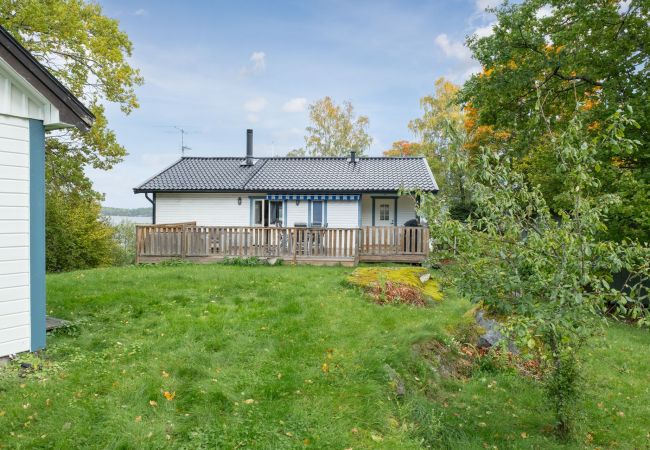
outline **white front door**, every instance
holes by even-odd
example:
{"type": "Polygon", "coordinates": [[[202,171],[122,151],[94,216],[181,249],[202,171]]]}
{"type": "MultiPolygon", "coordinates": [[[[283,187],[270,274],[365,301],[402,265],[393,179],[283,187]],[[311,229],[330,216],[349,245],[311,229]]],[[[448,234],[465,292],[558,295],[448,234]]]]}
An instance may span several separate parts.
{"type": "Polygon", "coordinates": [[[375,221],[374,219],[375,226],[392,226],[396,224],[395,219],[395,199],[376,199],[375,202],[375,221]]]}

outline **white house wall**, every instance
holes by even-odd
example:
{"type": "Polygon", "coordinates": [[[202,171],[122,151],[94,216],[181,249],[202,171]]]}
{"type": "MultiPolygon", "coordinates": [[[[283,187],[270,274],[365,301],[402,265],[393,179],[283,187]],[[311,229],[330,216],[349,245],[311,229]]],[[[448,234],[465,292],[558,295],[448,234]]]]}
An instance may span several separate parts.
{"type": "MultiPolygon", "coordinates": [[[[157,193],[156,198],[156,223],[161,224],[197,221],[197,225],[212,226],[250,226],[250,196],[263,198],[265,194],[233,193],[222,194],[216,193],[157,193]],[[242,199],[241,205],[238,204],[238,198],[242,199]]],[[[355,201],[327,201],[327,226],[331,228],[355,228],[359,226],[358,214],[360,205],[355,201]]],[[[287,209],[286,214],[286,225],[292,227],[297,223],[308,223],[308,201],[304,200],[297,206],[294,200],[288,200],[285,204],[287,209]]],[[[397,203],[397,225],[402,225],[407,221],[416,217],[414,199],[409,196],[396,197],[397,203]]],[[[361,226],[372,226],[372,196],[388,196],[377,192],[376,194],[362,194],[361,199],[361,226]]],[[[0,166],[0,178],[2,169],[0,166]]],[[[15,210],[12,214],[18,214],[15,210]]]]}
{"type": "MultiPolygon", "coordinates": [[[[401,226],[409,220],[416,218],[415,207],[415,201],[410,195],[395,197],[397,202],[397,218],[396,225],[401,226]]],[[[384,193],[371,193],[369,194],[363,194],[361,198],[362,212],[362,226],[373,226],[373,197],[392,197],[384,193]]]]}
{"type": "Polygon", "coordinates": [[[404,225],[404,223],[408,221],[416,218],[415,207],[415,200],[410,196],[400,196],[397,201],[397,225],[404,225]]]}
{"type": "Polygon", "coordinates": [[[295,200],[289,200],[286,202],[287,208],[287,226],[292,227],[297,223],[308,223],[308,201],[302,200],[297,206],[295,200]]]}
{"type": "Polygon", "coordinates": [[[357,201],[328,201],[327,206],[327,226],[330,228],[356,228],[359,226],[358,215],[358,205],[357,201]]]}
{"type": "Polygon", "coordinates": [[[223,194],[215,193],[181,193],[177,194],[167,193],[157,193],[156,198],[156,224],[187,222],[197,221],[197,225],[210,226],[250,226],[250,208],[249,195],[244,193],[223,194]],[[241,205],[238,204],[238,198],[242,198],[241,205]]]}
{"type": "Polygon", "coordinates": [[[30,201],[29,190],[29,120],[0,114],[0,356],[30,350],[30,290],[29,235],[30,231],[29,210],[30,201]]]}
{"type": "Polygon", "coordinates": [[[4,61],[0,59],[0,114],[24,118],[29,118],[43,120],[46,127],[52,128],[55,124],[59,124],[59,111],[44,97],[35,89],[20,75],[4,61]]]}

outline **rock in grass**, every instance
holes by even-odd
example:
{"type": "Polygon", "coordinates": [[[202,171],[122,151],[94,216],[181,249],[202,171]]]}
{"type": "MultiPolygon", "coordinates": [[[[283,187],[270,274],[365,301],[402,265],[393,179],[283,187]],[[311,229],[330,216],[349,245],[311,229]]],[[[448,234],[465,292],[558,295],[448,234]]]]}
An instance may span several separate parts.
{"type": "Polygon", "coordinates": [[[432,275],[428,272],[419,277],[422,284],[426,284],[425,283],[430,280],[431,276],[432,275]]]}
{"type": "Polygon", "coordinates": [[[403,397],[405,394],[405,386],[403,381],[394,369],[389,365],[385,363],[384,368],[394,388],[397,397],[403,397]]]}
{"type": "MultiPolygon", "coordinates": [[[[500,325],[496,320],[486,317],[484,311],[479,309],[475,315],[475,322],[486,332],[479,336],[477,343],[477,347],[482,348],[489,348],[497,345],[507,339],[499,329],[500,325]]],[[[518,350],[512,341],[508,340],[508,350],[512,353],[518,354],[518,350]]]]}

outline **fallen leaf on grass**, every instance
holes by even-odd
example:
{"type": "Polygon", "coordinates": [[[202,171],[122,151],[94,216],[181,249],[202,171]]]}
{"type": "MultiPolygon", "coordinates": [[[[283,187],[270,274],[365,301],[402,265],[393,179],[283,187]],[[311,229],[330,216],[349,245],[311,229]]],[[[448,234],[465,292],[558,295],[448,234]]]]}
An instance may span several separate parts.
{"type": "Polygon", "coordinates": [[[169,391],[165,391],[163,394],[165,398],[169,401],[173,400],[175,397],[175,391],[171,393],[169,391]]]}
{"type": "Polygon", "coordinates": [[[167,372],[163,370],[162,372],[162,376],[165,378],[168,378],[169,377],[169,373],[167,373],[167,372]]]}
{"type": "Polygon", "coordinates": [[[157,401],[153,400],[150,400],[149,402],[150,406],[155,407],[159,406],[158,405],[157,401]]]}
{"type": "Polygon", "coordinates": [[[351,429],[351,432],[355,434],[359,433],[358,432],[358,429],[355,427],[351,429]]]}
{"type": "Polygon", "coordinates": [[[382,435],[380,434],[371,433],[371,439],[376,442],[382,442],[384,439],[382,435]]]}
{"type": "Polygon", "coordinates": [[[252,404],[256,401],[253,399],[247,399],[243,401],[243,403],[248,404],[252,404]]]}
{"type": "Polygon", "coordinates": [[[138,423],[140,423],[142,420],[142,416],[136,416],[135,418],[135,422],[138,423]]]}
{"type": "Polygon", "coordinates": [[[523,432],[519,435],[521,435],[522,439],[526,439],[528,438],[528,434],[525,432],[523,432]]]}
{"type": "Polygon", "coordinates": [[[322,372],[324,373],[328,373],[329,371],[329,367],[327,363],[323,363],[321,367],[322,372]]]}

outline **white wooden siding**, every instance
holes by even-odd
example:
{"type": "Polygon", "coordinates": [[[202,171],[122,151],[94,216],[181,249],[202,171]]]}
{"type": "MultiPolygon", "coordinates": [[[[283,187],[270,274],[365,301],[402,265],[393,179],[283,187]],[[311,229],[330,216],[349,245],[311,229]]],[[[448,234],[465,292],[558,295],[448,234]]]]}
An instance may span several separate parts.
{"type": "MultiPolygon", "coordinates": [[[[415,210],[415,203],[413,198],[409,196],[402,196],[397,198],[397,220],[396,225],[401,226],[407,221],[416,217],[415,210]]],[[[388,196],[388,195],[380,193],[371,194],[363,194],[361,198],[362,208],[362,226],[373,226],[372,213],[372,203],[373,205],[372,196],[388,196]]],[[[391,211],[391,218],[394,213],[395,212],[391,211]]]]}
{"type": "Polygon", "coordinates": [[[358,203],[355,201],[329,201],[327,204],[327,226],[331,228],[358,228],[358,203]]]}
{"type": "Polygon", "coordinates": [[[362,214],[362,226],[372,226],[372,194],[364,194],[361,196],[362,214]]]}
{"type": "Polygon", "coordinates": [[[60,124],[59,112],[57,108],[50,103],[41,93],[32,86],[19,74],[4,61],[0,58],[0,114],[23,118],[29,118],[43,120],[46,127],[51,128],[58,128],[60,124]]]}
{"type": "MultiPolygon", "coordinates": [[[[0,114],[0,356],[30,350],[30,324],[29,229],[29,120],[0,114]]],[[[0,94],[0,104],[4,97],[0,94]]],[[[14,92],[13,99],[17,98],[14,92]]]]}
{"type": "Polygon", "coordinates": [[[156,223],[161,224],[197,221],[197,225],[212,226],[250,226],[250,204],[249,195],[244,193],[223,194],[213,193],[173,193],[158,193],[156,197],[156,223]],[[242,199],[241,205],[238,205],[238,196],[242,199]]]}
{"type": "Polygon", "coordinates": [[[308,223],[308,201],[304,200],[300,201],[300,205],[296,205],[295,200],[289,200],[286,202],[287,208],[287,226],[291,227],[295,226],[295,223],[308,223]]]}
{"type": "Polygon", "coordinates": [[[407,221],[416,218],[415,206],[415,202],[412,196],[400,196],[397,201],[397,220],[396,225],[401,226],[407,221]]]}

